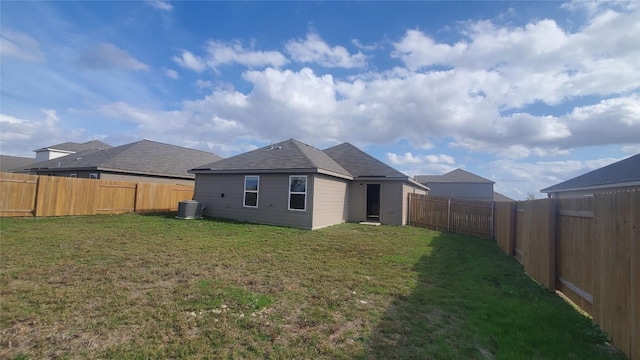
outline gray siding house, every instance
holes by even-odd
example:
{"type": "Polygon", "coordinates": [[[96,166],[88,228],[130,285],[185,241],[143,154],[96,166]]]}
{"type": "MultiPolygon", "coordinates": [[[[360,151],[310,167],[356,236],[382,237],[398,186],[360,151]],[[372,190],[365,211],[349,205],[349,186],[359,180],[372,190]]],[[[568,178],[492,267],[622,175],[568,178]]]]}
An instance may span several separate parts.
{"type": "Polygon", "coordinates": [[[148,140],[140,141],[119,146],[100,149],[89,149],[73,153],[68,155],[30,164],[24,167],[23,170],[37,175],[44,175],[142,182],[169,183],[174,184],[193,185],[195,176],[187,171],[193,167],[219,160],[221,157],[215,154],[148,140]]]}
{"type": "Polygon", "coordinates": [[[592,196],[597,193],[632,190],[640,190],[640,154],[637,154],[622,160],[579,176],[541,190],[540,191],[547,194],[551,198],[571,198],[588,196],[592,196]]]}
{"type": "Polygon", "coordinates": [[[367,154],[347,142],[324,151],[292,139],[192,169],[196,176],[195,199],[204,205],[204,215],[260,223],[288,226],[309,229],[316,229],[345,222],[371,222],[404,226],[407,222],[407,193],[427,194],[428,188],[367,154]]]}
{"type": "Polygon", "coordinates": [[[429,195],[469,200],[494,201],[494,192],[493,187],[495,182],[459,168],[442,175],[416,175],[416,181],[425,185],[430,188],[429,195]]]}

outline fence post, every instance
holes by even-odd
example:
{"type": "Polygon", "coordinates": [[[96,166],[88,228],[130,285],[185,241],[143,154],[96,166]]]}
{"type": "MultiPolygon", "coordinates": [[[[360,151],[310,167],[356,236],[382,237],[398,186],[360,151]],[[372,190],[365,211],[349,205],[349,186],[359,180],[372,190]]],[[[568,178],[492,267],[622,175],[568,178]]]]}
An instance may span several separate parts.
{"type": "Polygon", "coordinates": [[[557,282],[557,264],[556,233],[557,211],[557,204],[556,199],[551,199],[549,207],[550,205],[549,234],[549,289],[554,291],[558,289],[557,282]]]}
{"type": "Polygon", "coordinates": [[[494,204],[495,206],[495,201],[492,201],[491,204],[491,240],[495,240],[494,232],[495,234],[495,232],[493,228],[495,225],[494,221],[493,220],[496,215],[496,210],[494,204]]]}
{"type": "Polygon", "coordinates": [[[36,189],[36,193],[35,191],[36,197],[34,207],[34,217],[44,216],[43,215],[43,214],[44,208],[43,210],[44,202],[44,192],[42,191],[43,183],[43,179],[46,183],[46,178],[45,178],[41,175],[39,175],[37,180],[36,189]]]}
{"type": "Polygon", "coordinates": [[[518,203],[514,201],[511,205],[510,229],[509,256],[515,256],[516,241],[517,233],[517,213],[518,203]]]}
{"type": "Polygon", "coordinates": [[[630,297],[629,299],[631,307],[630,311],[631,315],[630,317],[631,327],[629,335],[631,346],[629,358],[633,360],[640,360],[640,341],[634,340],[640,338],[640,191],[634,191],[629,193],[630,199],[630,210],[629,218],[631,222],[630,247],[630,297]]]}
{"type": "Polygon", "coordinates": [[[450,215],[451,199],[448,199],[447,219],[447,231],[450,232],[450,215]]]}
{"type": "Polygon", "coordinates": [[[409,193],[407,194],[408,198],[408,202],[407,217],[407,224],[410,225],[411,225],[411,216],[412,198],[411,193],[409,193]]]}

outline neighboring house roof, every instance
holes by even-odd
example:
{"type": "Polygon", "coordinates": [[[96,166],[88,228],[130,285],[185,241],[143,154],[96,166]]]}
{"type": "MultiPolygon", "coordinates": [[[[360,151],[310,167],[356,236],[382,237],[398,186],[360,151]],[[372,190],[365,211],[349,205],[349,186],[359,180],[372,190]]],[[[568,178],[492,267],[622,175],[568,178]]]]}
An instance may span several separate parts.
{"type": "Polygon", "coordinates": [[[75,153],[87,150],[106,149],[113,147],[99,140],[94,140],[83,143],[67,142],[34,150],[36,152],[51,150],[57,150],[67,152],[71,152],[75,153]]]}
{"type": "Polygon", "coordinates": [[[494,184],[495,182],[491,180],[485,178],[469,172],[459,168],[442,175],[417,175],[415,180],[421,183],[481,183],[494,184]]]}
{"type": "Polygon", "coordinates": [[[494,191],[493,201],[498,202],[515,202],[515,200],[508,197],[504,195],[494,191]]]}
{"type": "Polygon", "coordinates": [[[191,171],[196,172],[237,173],[248,173],[289,171],[306,171],[321,172],[340,177],[351,179],[351,174],[324,152],[321,150],[293,139],[289,139],[281,142],[198,167],[191,171]]]}
{"type": "Polygon", "coordinates": [[[73,169],[80,170],[95,170],[125,172],[148,175],[171,176],[193,178],[194,176],[186,171],[194,167],[222,159],[220,156],[212,153],[146,140],[100,150],[86,150],[62,157],[32,164],[29,168],[33,170],[64,171],[73,169]]]}
{"type": "Polygon", "coordinates": [[[635,155],[579,176],[541,190],[543,193],[558,192],[584,189],[612,187],[609,185],[627,186],[636,185],[640,185],[640,154],[635,155]]]}
{"type": "Polygon", "coordinates": [[[23,157],[4,155],[0,155],[0,172],[9,172],[13,170],[19,170],[23,167],[35,162],[34,158],[23,157]]]}

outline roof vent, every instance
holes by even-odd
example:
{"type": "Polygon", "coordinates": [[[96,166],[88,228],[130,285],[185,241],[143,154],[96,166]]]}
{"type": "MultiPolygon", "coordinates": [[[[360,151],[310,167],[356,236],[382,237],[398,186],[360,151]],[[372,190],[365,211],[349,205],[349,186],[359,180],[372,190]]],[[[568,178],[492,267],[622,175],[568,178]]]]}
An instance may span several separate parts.
{"type": "Polygon", "coordinates": [[[202,203],[194,200],[183,201],[179,202],[178,207],[178,212],[176,218],[181,219],[198,219],[202,218],[202,214],[203,208],[202,203]]]}

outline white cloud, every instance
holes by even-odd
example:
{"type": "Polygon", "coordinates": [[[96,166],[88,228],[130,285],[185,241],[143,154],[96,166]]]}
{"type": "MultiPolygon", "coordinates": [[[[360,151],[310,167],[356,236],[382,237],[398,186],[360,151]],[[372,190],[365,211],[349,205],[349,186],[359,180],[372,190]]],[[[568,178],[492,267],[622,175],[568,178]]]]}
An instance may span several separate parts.
{"type": "Polygon", "coordinates": [[[624,146],[622,149],[625,153],[633,155],[638,154],[640,154],[640,142],[639,144],[631,145],[624,146]]]}
{"type": "Polygon", "coordinates": [[[39,62],[44,60],[44,56],[40,49],[40,44],[31,37],[23,33],[3,29],[0,35],[0,56],[5,57],[15,57],[24,60],[34,62],[39,62]]]}
{"type": "Polygon", "coordinates": [[[172,69],[167,69],[165,73],[166,76],[172,79],[176,80],[180,78],[178,72],[172,69]]]}
{"type": "Polygon", "coordinates": [[[401,156],[394,153],[387,153],[386,156],[387,160],[390,164],[398,167],[404,173],[410,176],[423,175],[440,175],[448,172],[460,167],[465,167],[462,165],[456,165],[455,157],[445,154],[432,154],[422,155],[414,154],[410,152],[407,152],[401,156]]]}
{"type": "Polygon", "coordinates": [[[620,94],[640,88],[640,51],[635,34],[640,32],[639,12],[635,10],[625,13],[609,9],[592,17],[583,28],[573,34],[563,29],[553,20],[543,19],[519,27],[497,26],[488,21],[478,21],[467,26],[462,33],[466,38],[453,44],[439,43],[419,30],[410,30],[395,44],[392,56],[398,58],[411,70],[419,71],[438,65],[459,70],[481,71],[495,74],[498,80],[493,87],[482,87],[486,99],[507,108],[521,108],[538,100],[553,106],[575,96],[620,94]]]}
{"type": "Polygon", "coordinates": [[[356,39],[351,39],[351,43],[358,48],[367,51],[372,51],[377,50],[382,48],[382,45],[379,43],[375,43],[367,45],[363,44],[360,40],[356,39]]]}
{"type": "Polygon", "coordinates": [[[635,94],[630,96],[607,99],[603,100],[596,104],[577,107],[573,109],[571,113],[562,118],[567,125],[574,135],[566,142],[562,142],[567,146],[577,146],[619,144],[637,144],[640,140],[640,94],[635,94]]]}
{"type": "Polygon", "coordinates": [[[496,119],[494,125],[497,134],[502,137],[509,138],[504,142],[510,141],[533,144],[540,143],[547,143],[559,139],[563,139],[571,136],[571,132],[566,124],[560,122],[558,118],[551,116],[535,116],[525,113],[515,113],[510,115],[496,119]]]}
{"type": "Polygon", "coordinates": [[[66,141],[74,141],[84,134],[84,129],[77,129],[72,131],[64,130],[61,125],[61,120],[54,109],[40,109],[44,116],[43,118],[31,118],[27,119],[0,113],[0,145],[3,154],[11,154],[21,156],[33,157],[33,150],[46,146],[66,141]]]}
{"type": "Polygon", "coordinates": [[[159,10],[169,12],[173,10],[173,7],[168,1],[153,0],[147,2],[149,5],[159,10]]]}
{"type": "Polygon", "coordinates": [[[145,64],[134,58],[125,51],[110,43],[102,43],[81,53],[77,61],[79,65],[85,68],[96,70],[105,69],[118,69],[140,71],[145,71],[149,69],[148,65],[145,64]]]}
{"type": "Polygon", "coordinates": [[[337,46],[331,47],[318,35],[314,33],[308,33],[306,39],[291,40],[285,45],[286,49],[295,61],[306,63],[316,63],[329,68],[339,67],[340,68],[361,68],[366,66],[366,56],[359,52],[352,55],[344,46],[337,46]]]}
{"type": "Polygon", "coordinates": [[[448,65],[454,60],[462,55],[467,49],[468,45],[461,42],[451,46],[447,44],[438,44],[430,37],[418,30],[408,30],[400,42],[394,44],[395,49],[392,53],[392,57],[400,58],[410,70],[415,70],[434,65],[448,65]]]}
{"type": "Polygon", "coordinates": [[[172,57],[172,60],[182,67],[195,71],[199,73],[205,70],[206,64],[203,59],[199,57],[188,51],[184,51],[180,56],[176,56],[172,57]]]}
{"type": "Polygon", "coordinates": [[[418,157],[412,156],[414,155],[410,152],[406,152],[406,153],[402,155],[398,155],[394,153],[387,153],[386,156],[389,162],[393,165],[399,165],[418,164],[423,162],[423,160],[418,157]]]}
{"type": "Polygon", "coordinates": [[[213,88],[213,85],[211,81],[201,80],[203,79],[199,79],[195,82],[195,86],[200,90],[206,89],[209,88],[213,88]]]}
{"type": "Polygon", "coordinates": [[[504,159],[490,162],[486,165],[487,170],[491,177],[496,183],[501,185],[501,190],[507,192],[520,199],[524,199],[528,193],[533,193],[539,197],[547,196],[538,192],[540,190],[610,164],[622,159],[610,158],[596,158],[589,160],[573,160],[551,161],[524,162],[504,159]]]}
{"type": "Polygon", "coordinates": [[[425,155],[424,158],[428,163],[438,163],[451,165],[455,164],[455,160],[452,156],[444,154],[436,154],[432,155],[425,155]]]}
{"type": "MultiPolygon", "coordinates": [[[[568,31],[552,19],[540,19],[518,26],[497,25],[488,21],[462,23],[461,39],[449,44],[439,42],[429,35],[418,30],[409,30],[395,44],[391,55],[401,60],[405,66],[378,72],[369,72],[344,78],[309,68],[294,71],[283,67],[287,61],[279,52],[254,51],[238,42],[208,41],[206,57],[199,58],[188,52],[199,70],[234,63],[254,67],[242,75],[250,89],[239,92],[232,89],[214,91],[207,98],[194,102],[205,108],[216,102],[208,111],[237,122],[269,139],[294,137],[318,139],[328,143],[342,139],[360,143],[387,143],[405,139],[417,149],[429,149],[437,139],[446,139],[452,147],[495,154],[502,158],[553,157],[567,155],[573,147],[610,144],[630,145],[639,131],[640,114],[636,89],[640,87],[640,51],[628,29],[638,28],[638,10],[619,12],[608,10],[595,13],[580,29],[568,31]],[[237,113],[237,105],[221,100],[222,94],[236,93],[242,99],[246,113],[237,113]],[[548,105],[554,115],[533,114],[528,107],[533,104],[548,105]],[[605,96],[607,100],[591,100],[605,96]]],[[[303,39],[291,40],[284,45],[293,60],[329,66],[355,67],[366,66],[366,58],[361,54],[350,54],[345,47],[328,45],[320,36],[312,32],[303,39]]],[[[200,90],[213,87],[211,83],[201,80],[195,84],[200,90]]],[[[393,161],[411,161],[399,154],[393,161]]],[[[356,47],[363,46],[356,40],[351,41],[356,47]]]]}
{"type": "Polygon", "coordinates": [[[257,51],[250,49],[245,49],[240,41],[228,42],[212,40],[207,42],[207,49],[208,57],[206,62],[210,68],[217,69],[219,65],[224,65],[237,63],[238,64],[253,68],[271,66],[276,67],[280,67],[289,62],[279,51],[257,51]]]}

